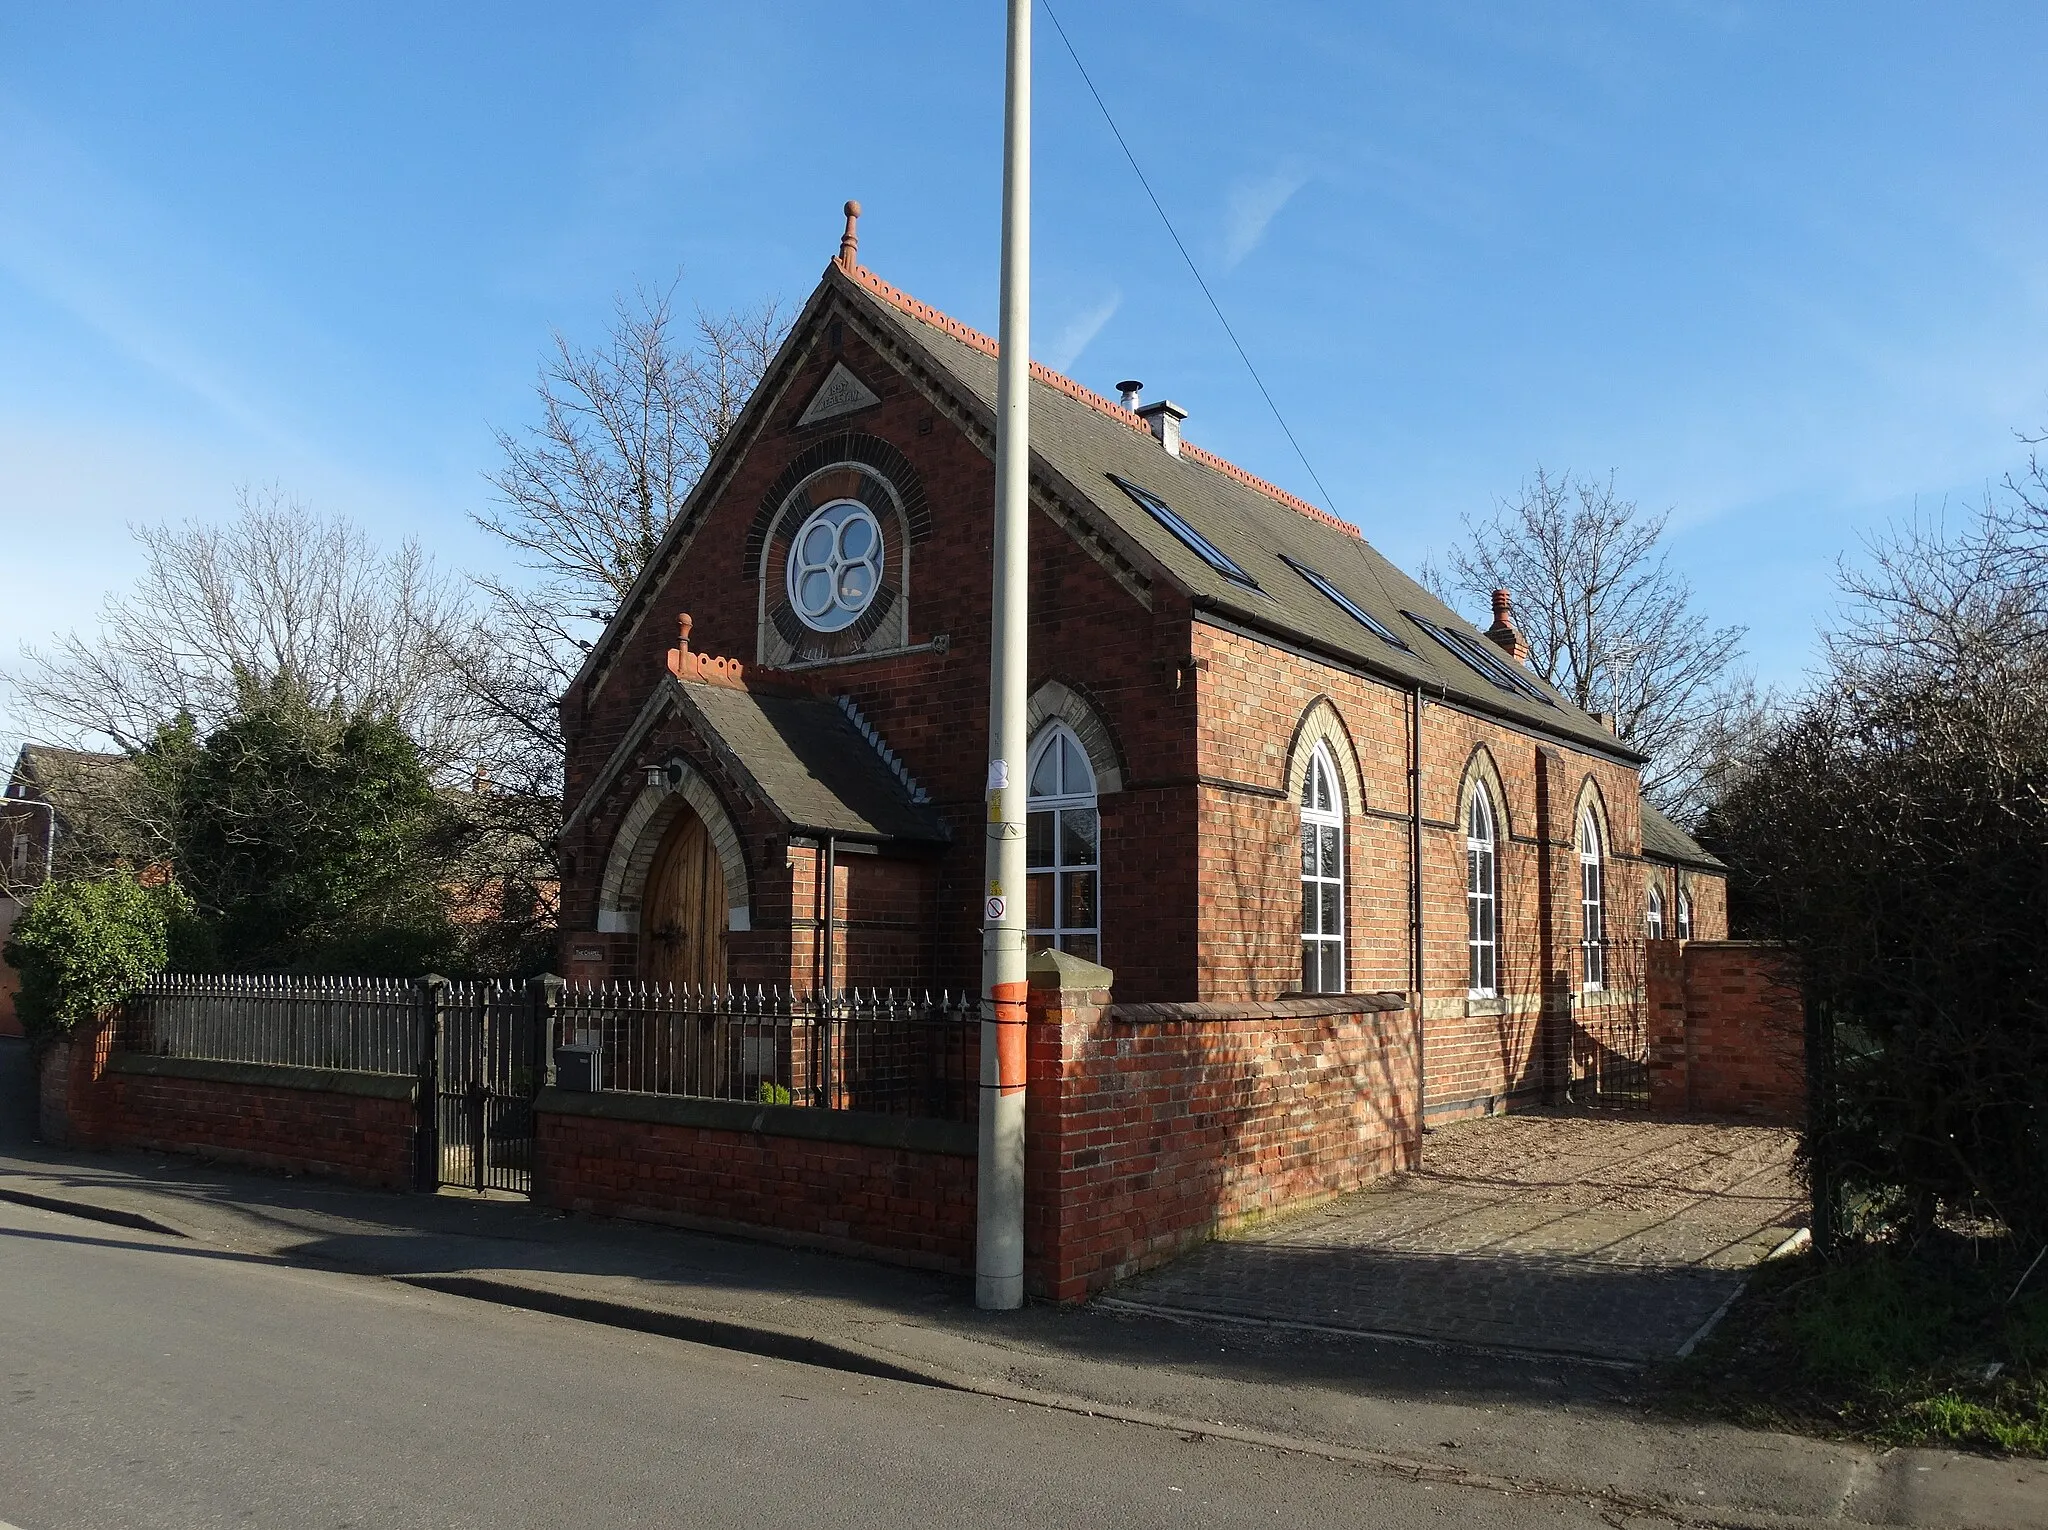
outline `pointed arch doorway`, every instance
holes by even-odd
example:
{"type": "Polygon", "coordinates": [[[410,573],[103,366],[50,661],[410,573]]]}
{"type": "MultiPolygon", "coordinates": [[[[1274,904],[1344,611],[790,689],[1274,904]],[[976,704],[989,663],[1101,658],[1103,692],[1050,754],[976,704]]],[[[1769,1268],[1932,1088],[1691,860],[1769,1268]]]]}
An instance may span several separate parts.
{"type": "Polygon", "coordinates": [[[685,803],[680,804],[651,860],[642,897],[638,967],[643,980],[720,987],[726,980],[727,892],[718,853],[703,819],[685,803]]]}

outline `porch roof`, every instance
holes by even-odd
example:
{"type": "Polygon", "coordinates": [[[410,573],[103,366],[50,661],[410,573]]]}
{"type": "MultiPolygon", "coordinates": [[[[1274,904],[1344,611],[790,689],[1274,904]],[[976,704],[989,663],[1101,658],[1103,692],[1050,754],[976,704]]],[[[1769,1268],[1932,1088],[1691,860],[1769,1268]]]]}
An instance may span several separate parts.
{"type": "Polygon", "coordinates": [[[951,837],[945,821],[882,756],[838,703],[819,697],[773,695],[724,685],[672,682],[683,714],[730,768],[795,831],[875,842],[946,843],[951,837]]]}

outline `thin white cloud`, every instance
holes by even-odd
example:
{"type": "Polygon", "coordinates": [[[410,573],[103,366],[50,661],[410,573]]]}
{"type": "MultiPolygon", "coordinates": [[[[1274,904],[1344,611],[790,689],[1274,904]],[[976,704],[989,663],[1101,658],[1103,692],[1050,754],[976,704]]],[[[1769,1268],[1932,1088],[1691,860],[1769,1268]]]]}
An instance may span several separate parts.
{"type": "Polygon", "coordinates": [[[0,167],[0,271],[107,342],[134,363],[193,397],[245,432],[279,442],[289,435],[253,398],[256,390],[190,332],[201,326],[190,313],[182,324],[173,311],[211,299],[215,310],[247,315],[256,302],[172,219],[15,103],[0,98],[0,137],[9,143],[9,154],[0,167]]]}
{"type": "Polygon", "coordinates": [[[1121,306],[1122,294],[1118,289],[1101,303],[1077,315],[1057,330],[1042,358],[1053,370],[1064,373],[1069,371],[1074,363],[1098,335],[1121,306]]]}
{"type": "Polygon", "coordinates": [[[1236,182],[1227,194],[1224,236],[1224,268],[1233,270],[1260,244],[1273,220],[1310,178],[1306,171],[1291,163],[1284,163],[1264,177],[1236,182]]]}

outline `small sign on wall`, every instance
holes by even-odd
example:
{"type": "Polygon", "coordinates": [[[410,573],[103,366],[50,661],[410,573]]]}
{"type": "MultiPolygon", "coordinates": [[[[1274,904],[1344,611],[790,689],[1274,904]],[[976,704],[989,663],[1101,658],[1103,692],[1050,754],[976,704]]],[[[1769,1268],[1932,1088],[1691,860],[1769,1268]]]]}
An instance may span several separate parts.
{"type": "Polygon", "coordinates": [[[604,958],[604,951],[597,947],[580,946],[571,949],[571,958],[572,962],[601,962],[604,958]]]}

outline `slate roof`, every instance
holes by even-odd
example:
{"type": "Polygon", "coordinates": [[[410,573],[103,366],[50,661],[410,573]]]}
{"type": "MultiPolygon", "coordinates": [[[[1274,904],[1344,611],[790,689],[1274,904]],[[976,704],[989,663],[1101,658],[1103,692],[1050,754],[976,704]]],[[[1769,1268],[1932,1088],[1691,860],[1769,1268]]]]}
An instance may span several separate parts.
{"type": "Polygon", "coordinates": [[[837,703],[822,698],[779,696],[719,685],[676,682],[682,709],[699,732],[794,830],[876,841],[887,840],[942,843],[951,837],[944,821],[928,804],[912,800],[911,791],[837,703]]]}
{"type": "Polygon", "coordinates": [[[1727,865],[1702,846],[1666,815],[1645,801],[1641,806],[1641,839],[1642,853],[1646,859],[1725,873],[1727,865]]]}
{"type": "MultiPolygon", "coordinates": [[[[1178,458],[1164,449],[1136,414],[1034,363],[1031,408],[1032,456],[1187,590],[1201,608],[1286,640],[1290,638],[1384,676],[1634,763],[1641,758],[1533,674],[1504,657],[1548,702],[1500,686],[1458,658],[1405,612],[1467,637],[1489,656],[1502,653],[1471,624],[1379,554],[1354,527],[1187,442],[1178,458]],[[1254,591],[1216,570],[1110,480],[1113,473],[1156,495],[1257,583],[1254,591]],[[1387,643],[1312,585],[1286,558],[1310,567],[1404,642],[1405,649],[1387,643]]],[[[826,275],[920,349],[991,412],[996,395],[996,343],[895,289],[865,269],[833,266],[826,275]]]]}
{"type": "Polygon", "coordinates": [[[60,819],[90,809],[97,794],[125,791],[134,765],[126,755],[77,750],[36,743],[22,744],[5,796],[51,801],[60,819]]]}

